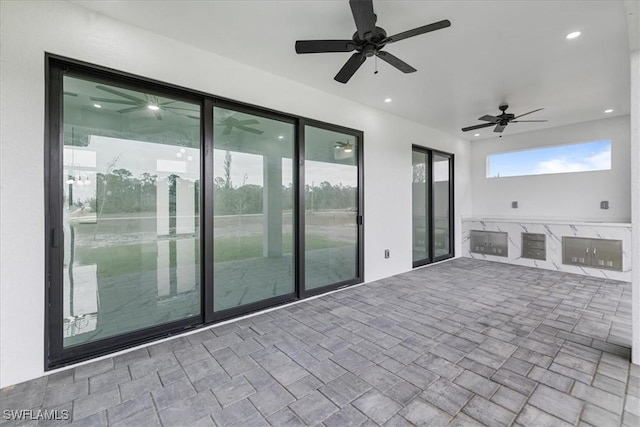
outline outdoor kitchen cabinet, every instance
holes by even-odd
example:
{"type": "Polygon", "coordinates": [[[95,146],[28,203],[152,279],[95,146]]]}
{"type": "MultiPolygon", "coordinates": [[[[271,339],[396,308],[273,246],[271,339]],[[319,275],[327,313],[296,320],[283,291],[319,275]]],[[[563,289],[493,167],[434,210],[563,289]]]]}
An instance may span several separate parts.
{"type": "Polygon", "coordinates": [[[508,234],[505,232],[481,231],[475,230],[471,230],[470,235],[470,250],[471,252],[497,256],[506,257],[508,256],[508,234]]]}
{"type": "Polygon", "coordinates": [[[562,238],[563,258],[563,264],[572,265],[576,265],[595,268],[622,271],[622,241],[618,240],[572,237],[565,236],[562,238]]]}
{"type": "Polygon", "coordinates": [[[546,235],[537,233],[522,233],[522,238],[521,257],[524,258],[540,260],[546,260],[546,235]]]}

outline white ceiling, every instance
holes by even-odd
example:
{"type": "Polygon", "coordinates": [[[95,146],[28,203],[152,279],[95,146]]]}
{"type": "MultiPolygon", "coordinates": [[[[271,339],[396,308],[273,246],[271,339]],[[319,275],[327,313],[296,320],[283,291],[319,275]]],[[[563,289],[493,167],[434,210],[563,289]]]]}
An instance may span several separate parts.
{"type": "Polygon", "coordinates": [[[495,136],[491,128],[480,129],[481,137],[475,138],[474,132],[462,133],[459,128],[482,123],[476,120],[484,114],[497,115],[499,103],[508,102],[516,115],[542,107],[546,109],[531,115],[526,119],[549,119],[548,123],[522,123],[510,125],[505,131],[506,135],[629,113],[629,46],[625,2],[615,0],[595,1],[496,1],[480,0],[450,1],[373,1],[379,25],[390,35],[444,19],[452,21],[452,27],[388,45],[385,49],[416,68],[417,73],[403,74],[382,61],[378,61],[379,73],[374,75],[374,61],[371,57],[345,86],[332,79],[349,57],[349,53],[296,55],[293,44],[299,39],[350,39],[356,29],[347,0],[298,1],[91,1],[81,0],[71,2],[111,17],[302,83],[467,139],[479,139],[495,136]],[[564,35],[577,30],[583,33],[578,39],[567,40],[564,35]],[[602,113],[607,108],[615,109],[610,115],[602,113]],[[394,100],[388,104],[382,102],[387,96],[394,100]]]}

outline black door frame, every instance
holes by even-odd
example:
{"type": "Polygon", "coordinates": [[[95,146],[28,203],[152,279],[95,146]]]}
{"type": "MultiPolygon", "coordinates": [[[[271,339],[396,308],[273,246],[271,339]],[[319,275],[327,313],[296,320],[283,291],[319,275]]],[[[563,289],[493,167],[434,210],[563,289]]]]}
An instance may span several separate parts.
{"type": "Polygon", "coordinates": [[[45,174],[45,337],[44,368],[48,370],[60,367],[184,332],[188,330],[212,326],[217,322],[358,283],[364,282],[364,206],[363,135],[361,131],[232,100],[68,58],[46,53],[45,58],[45,174]],[[63,296],[63,220],[62,216],[63,154],[63,96],[62,79],[67,75],[107,84],[114,84],[137,91],[146,91],[201,105],[200,234],[201,311],[200,315],[75,346],[64,348],[62,318],[63,296]],[[295,292],[288,294],[214,313],[213,252],[213,150],[214,146],[213,125],[213,106],[220,106],[294,124],[294,135],[297,139],[294,144],[294,185],[294,208],[295,292]],[[350,280],[307,291],[304,286],[304,202],[304,130],[305,125],[346,133],[355,137],[358,142],[358,253],[356,277],[350,280]]]}
{"type": "MultiPolygon", "coordinates": [[[[426,186],[428,195],[425,199],[426,205],[426,211],[428,214],[427,223],[429,232],[428,235],[428,258],[411,262],[414,268],[455,257],[455,236],[454,219],[455,215],[454,190],[454,156],[453,154],[416,145],[412,145],[412,150],[426,155],[429,166],[426,178],[426,186]],[[449,158],[449,216],[448,220],[449,224],[449,253],[443,255],[435,256],[435,235],[434,231],[435,221],[435,209],[433,187],[433,163],[434,154],[444,157],[449,158]]],[[[414,235],[412,231],[412,248],[414,235]]]]}

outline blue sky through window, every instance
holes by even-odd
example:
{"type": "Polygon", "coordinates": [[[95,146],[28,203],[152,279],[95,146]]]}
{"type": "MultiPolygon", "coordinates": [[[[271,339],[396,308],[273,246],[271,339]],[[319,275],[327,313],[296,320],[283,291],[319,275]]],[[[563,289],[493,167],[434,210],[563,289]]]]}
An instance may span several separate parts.
{"type": "Polygon", "coordinates": [[[487,159],[487,178],[563,173],[588,171],[611,170],[611,140],[600,140],[598,141],[533,149],[489,155],[487,159]]]}

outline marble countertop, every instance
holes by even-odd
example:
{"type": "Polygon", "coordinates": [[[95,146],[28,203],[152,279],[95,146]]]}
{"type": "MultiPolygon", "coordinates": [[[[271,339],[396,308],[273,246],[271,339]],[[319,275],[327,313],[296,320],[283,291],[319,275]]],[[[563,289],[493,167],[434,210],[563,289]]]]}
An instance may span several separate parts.
{"type": "Polygon", "coordinates": [[[585,226],[623,227],[631,227],[631,223],[625,222],[611,222],[595,220],[579,220],[557,219],[525,218],[516,218],[512,217],[508,218],[486,217],[463,217],[462,222],[471,222],[475,221],[490,222],[512,223],[529,224],[555,224],[562,225],[585,226]]]}

